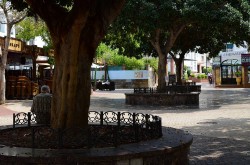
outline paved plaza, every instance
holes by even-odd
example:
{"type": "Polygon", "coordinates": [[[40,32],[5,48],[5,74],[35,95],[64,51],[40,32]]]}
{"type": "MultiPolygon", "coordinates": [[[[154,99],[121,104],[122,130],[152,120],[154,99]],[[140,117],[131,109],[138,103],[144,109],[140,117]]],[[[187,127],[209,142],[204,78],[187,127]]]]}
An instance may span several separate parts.
{"type": "MultiPolygon", "coordinates": [[[[124,93],[130,93],[134,91],[130,89],[118,89],[114,91],[96,91],[92,93],[90,111],[124,111],[153,114],[162,117],[162,124],[166,127],[172,127],[182,129],[192,134],[194,138],[190,153],[190,164],[195,164],[200,165],[211,164],[250,165],[250,89],[236,88],[215,88],[206,83],[202,83],[202,91],[200,95],[200,102],[199,106],[135,106],[125,105],[125,97],[124,93]]],[[[0,125],[5,125],[12,124],[12,113],[23,112],[29,112],[32,102],[31,100],[9,100],[6,104],[0,106],[0,125]]]]}

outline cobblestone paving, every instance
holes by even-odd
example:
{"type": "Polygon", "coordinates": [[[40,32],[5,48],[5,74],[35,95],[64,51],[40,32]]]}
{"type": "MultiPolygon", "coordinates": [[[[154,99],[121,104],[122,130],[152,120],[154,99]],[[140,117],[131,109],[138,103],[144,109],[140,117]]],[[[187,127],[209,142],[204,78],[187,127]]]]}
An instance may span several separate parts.
{"type": "MultiPolygon", "coordinates": [[[[124,111],[154,114],[162,117],[162,122],[163,126],[179,128],[193,134],[194,138],[190,153],[190,164],[193,165],[227,164],[232,165],[250,165],[250,89],[236,88],[214,88],[207,84],[202,84],[202,91],[200,95],[200,106],[135,106],[125,105],[125,97],[124,93],[130,93],[134,91],[130,90],[120,89],[113,91],[96,91],[92,93],[90,110],[95,111],[124,111]]],[[[3,106],[0,106],[0,125],[12,124],[12,113],[21,111],[28,112],[32,103],[31,100],[20,101],[16,100],[12,100],[3,106]]]]}

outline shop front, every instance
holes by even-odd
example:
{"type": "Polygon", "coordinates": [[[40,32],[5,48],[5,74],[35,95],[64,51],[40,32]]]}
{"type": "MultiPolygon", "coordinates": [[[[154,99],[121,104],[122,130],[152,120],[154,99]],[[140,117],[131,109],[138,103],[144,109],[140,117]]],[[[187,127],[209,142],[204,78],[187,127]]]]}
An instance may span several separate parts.
{"type": "Polygon", "coordinates": [[[242,66],[243,70],[242,68],[242,75],[243,87],[250,88],[250,54],[242,54],[241,56],[242,66]]]}
{"type": "Polygon", "coordinates": [[[224,52],[220,54],[219,60],[220,65],[214,65],[214,69],[216,82],[215,84],[216,86],[225,85],[245,87],[250,87],[250,54],[246,54],[246,52],[242,52],[238,51],[240,52],[224,52]]]}
{"type": "MultiPolygon", "coordinates": [[[[37,61],[37,57],[43,55],[47,55],[43,52],[43,48],[39,48],[35,45],[27,45],[23,42],[22,41],[17,39],[11,38],[10,41],[8,48],[8,52],[6,68],[5,74],[6,78],[6,98],[9,99],[28,99],[39,93],[39,88],[40,84],[39,84],[37,75],[38,67],[38,62],[42,62],[41,61],[37,61]]],[[[2,48],[5,47],[5,37],[0,37],[0,45],[2,48]]]]}
{"type": "Polygon", "coordinates": [[[239,82],[237,84],[237,80],[238,82],[240,78],[241,80],[242,71],[241,58],[241,54],[245,52],[243,52],[237,51],[239,52],[225,52],[221,53],[221,62],[220,66],[221,70],[221,84],[224,85],[222,84],[228,85],[226,84],[236,85],[240,85],[243,83],[239,82]]]}

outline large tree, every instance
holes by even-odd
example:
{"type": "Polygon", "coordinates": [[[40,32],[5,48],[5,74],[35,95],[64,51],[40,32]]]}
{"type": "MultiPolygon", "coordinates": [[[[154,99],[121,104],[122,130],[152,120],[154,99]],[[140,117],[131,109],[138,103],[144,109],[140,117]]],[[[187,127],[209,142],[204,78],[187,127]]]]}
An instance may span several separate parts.
{"type": "Polygon", "coordinates": [[[202,0],[204,1],[196,0],[184,0],[180,1],[172,0],[130,0],[125,6],[125,8],[122,13],[117,22],[112,27],[118,27],[118,29],[125,29],[125,31],[132,32],[139,30],[143,35],[148,37],[148,40],[152,45],[156,51],[159,57],[158,73],[159,77],[158,82],[158,91],[164,91],[166,83],[165,81],[166,71],[167,57],[179,36],[186,28],[197,25],[201,24],[206,25],[206,28],[210,28],[213,27],[215,22],[220,24],[222,27],[216,26],[218,28],[223,28],[224,24],[232,24],[232,22],[239,23],[240,19],[237,22],[235,18],[239,18],[239,10],[235,7],[242,8],[248,3],[246,0],[237,1],[213,0],[202,0]],[[222,23],[219,22],[222,20],[222,23]]]}
{"type": "Polygon", "coordinates": [[[91,90],[90,73],[91,65],[98,45],[103,38],[109,25],[117,16],[120,12],[126,0],[43,0],[12,0],[12,3],[18,8],[25,6],[29,8],[42,19],[45,21],[51,35],[54,47],[55,69],[53,83],[52,120],[52,128],[59,128],[80,127],[84,128],[88,126],[88,113],[90,102],[90,88],[91,90]]]}
{"type": "Polygon", "coordinates": [[[0,7],[2,10],[4,17],[1,21],[0,23],[2,24],[6,24],[7,27],[5,40],[4,47],[0,49],[3,49],[2,54],[0,54],[0,104],[4,104],[5,102],[5,86],[6,82],[5,77],[5,72],[7,61],[8,50],[9,46],[11,31],[14,25],[23,20],[26,16],[26,10],[19,12],[17,10],[13,10],[12,7],[12,6],[9,1],[5,0],[0,0],[0,7]]]}

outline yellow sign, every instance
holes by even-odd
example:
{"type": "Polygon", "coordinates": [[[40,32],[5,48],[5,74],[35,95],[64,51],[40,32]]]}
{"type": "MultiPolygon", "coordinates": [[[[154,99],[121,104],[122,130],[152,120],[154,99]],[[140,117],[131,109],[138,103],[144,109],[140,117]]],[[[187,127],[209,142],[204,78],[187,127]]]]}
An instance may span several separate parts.
{"type": "Polygon", "coordinates": [[[10,39],[8,50],[17,51],[21,51],[22,46],[22,42],[18,40],[16,40],[10,39]]]}

